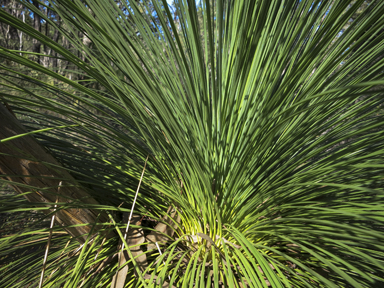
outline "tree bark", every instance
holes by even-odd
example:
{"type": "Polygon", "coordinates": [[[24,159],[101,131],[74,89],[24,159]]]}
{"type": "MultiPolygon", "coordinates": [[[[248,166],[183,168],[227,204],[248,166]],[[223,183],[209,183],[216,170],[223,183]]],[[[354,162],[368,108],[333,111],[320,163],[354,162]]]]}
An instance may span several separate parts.
{"type": "MultiPolygon", "coordinates": [[[[55,57],[50,58],[52,62],[52,68],[54,72],[58,72],[57,68],[58,66],[58,62],[57,55],[56,51],[52,50],[51,49],[52,53],[52,57],[53,56],[55,57]]],[[[54,42],[58,42],[60,37],[60,33],[58,29],[55,29],[54,34],[52,39],[54,42]]],[[[55,15],[55,16],[57,19],[57,25],[60,26],[61,24],[61,20],[59,15],[55,15]]],[[[54,81],[56,81],[55,79],[54,81]]]]}
{"type": "MultiPolygon", "coordinates": [[[[24,196],[28,201],[38,203],[54,203],[59,196],[58,202],[72,203],[75,201],[86,204],[99,204],[96,200],[92,198],[60,164],[52,155],[47,152],[45,148],[40,145],[33,136],[28,135],[2,143],[0,143],[0,173],[4,179],[8,180],[13,182],[13,187],[17,193],[25,193],[24,196]],[[61,180],[62,183],[59,190],[59,184],[61,180]]],[[[81,209],[69,208],[67,209],[59,209],[56,215],[59,224],[64,226],[95,223],[99,212],[92,209],[81,209]]],[[[27,132],[18,120],[7,109],[4,105],[0,104],[0,139],[4,139],[16,135],[22,134],[27,132]]],[[[87,226],[69,227],[64,227],[64,229],[81,243],[84,243],[93,226],[88,224],[87,226]]],[[[102,212],[98,220],[98,223],[108,222],[108,218],[105,212],[102,212]]],[[[101,226],[96,226],[92,233],[97,233],[101,226]]],[[[50,210],[43,210],[50,214],[50,210]]]]}
{"type": "MultiPolygon", "coordinates": [[[[37,31],[41,32],[41,17],[36,13],[35,12],[33,16],[34,18],[34,27],[37,31]]],[[[36,53],[40,53],[41,51],[41,43],[37,40],[34,37],[33,40],[33,47],[32,51],[36,53]]],[[[39,5],[37,1],[33,1],[33,5],[38,9],[39,9],[39,5]]],[[[37,56],[37,62],[40,63],[40,56],[37,56]]]]}

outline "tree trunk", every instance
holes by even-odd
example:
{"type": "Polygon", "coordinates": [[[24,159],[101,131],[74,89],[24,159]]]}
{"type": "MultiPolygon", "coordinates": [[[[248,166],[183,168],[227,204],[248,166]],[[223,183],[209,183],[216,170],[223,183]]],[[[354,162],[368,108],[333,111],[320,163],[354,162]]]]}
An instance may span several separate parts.
{"type": "MultiPolygon", "coordinates": [[[[34,18],[34,27],[37,31],[41,32],[41,20],[40,16],[36,13],[35,12],[33,16],[34,18]]],[[[33,40],[33,47],[32,51],[36,53],[40,53],[41,51],[41,43],[37,40],[34,37],[33,40]]],[[[38,9],[39,9],[39,5],[37,1],[33,1],[33,5],[38,9]]],[[[37,62],[40,63],[40,56],[37,56],[37,62]]]]}
{"type": "MultiPolygon", "coordinates": [[[[58,202],[72,203],[76,201],[89,204],[98,204],[56,160],[37,142],[33,136],[24,136],[0,144],[0,174],[5,175],[3,178],[14,183],[13,187],[17,193],[25,193],[24,196],[28,201],[38,203],[54,203],[58,194],[59,194],[58,202]],[[59,190],[59,184],[61,180],[62,183],[59,190]]],[[[95,223],[99,212],[91,209],[80,209],[70,208],[68,209],[59,209],[56,215],[59,224],[64,226],[95,223]]],[[[16,135],[22,134],[27,132],[18,120],[7,109],[4,105],[0,104],[0,139],[4,139],[16,135]]],[[[93,225],[88,225],[69,228],[65,226],[65,230],[83,244],[92,228],[93,225]]],[[[108,222],[108,218],[105,212],[102,212],[97,223],[108,222]]],[[[92,232],[96,234],[100,226],[96,226],[92,232]]],[[[50,210],[45,210],[47,214],[51,212],[50,210]]]]}
{"type": "MultiPolygon", "coordinates": [[[[23,49],[23,41],[22,43],[23,37],[23,33],[24,32],[20,31],[19,38],[20,39],[19,46],[19,50],[22,51],[23,49]]],[[[25,23],[25,12],[22,13],[23,22],[25,23]]],[[[22,54],[20,51],[20,56],[22,56],[22,54]]]]}
{"type": "MultiPolygon", "coordinates": [[[[55,56],[51,58],[50,58],[52,62],[52,69],[54,72],[58,72],[58,68],[57,70],[58,64],[57,54],[53,49],[52,51],[52,56],[55,56]]],[[[58,29],[55,29],[54,34],[52,39],[54,42],[58,42],[60,37],[60,33],[58,29]]],[[[61,20],[59,15],[55,15],[56,19],[57,17],[57,22],[60,27],[61,20]]],[[[56,81],[55,79],[54,81],[56,81]]]]}

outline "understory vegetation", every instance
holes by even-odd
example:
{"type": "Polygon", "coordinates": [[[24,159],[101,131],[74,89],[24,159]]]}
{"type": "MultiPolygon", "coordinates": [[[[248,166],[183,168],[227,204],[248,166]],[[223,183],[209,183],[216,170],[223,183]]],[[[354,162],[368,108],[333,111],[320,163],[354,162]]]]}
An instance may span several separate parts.
{"type": "Polygon", "coordinates": [[[0,185],[14,188],[15,193],[3,193],[0,197],[0,287],[382,287],[384,283],[384,62],[384,1],[278,0],[177,0],[170,6],[165,0],[137,1],[92,0],[22,1],[0,7],[0,29],[10,32],[0,40],[0,185]],[[25,38],[34,45],[24,45],[25,38]]]}

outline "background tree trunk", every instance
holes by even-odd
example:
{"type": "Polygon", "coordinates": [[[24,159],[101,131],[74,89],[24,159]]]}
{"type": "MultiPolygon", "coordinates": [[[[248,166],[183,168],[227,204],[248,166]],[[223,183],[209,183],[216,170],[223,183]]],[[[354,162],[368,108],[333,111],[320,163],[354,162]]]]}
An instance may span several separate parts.
{"type": "MultiPolygon", "coordinates": [[[[37,142],[33,136],[24,136],[0,144],[0,174],[7,175],[4,179],[14,182],[12,186],[17,193],[27,193],[23,195],[29,202],[42,203],[47,202],[54,203],[58,194],[59,194],[58,202],[72,203],[77,200],[81,199],[81,203],[88,204],[99,204],[85,190],[81,188],[73,177],[62,167],[60,163],[56,160],[37,142]],[[61,179],[63,179],[62,186],[58,189],[61,179]]],[[[56,216],[59,223],[64,226],[95,223],[99,212],[91,209],[62,209],[57,212],[56,216]]],[[[7,109],[4,105],[0,104],[0,140],[27,132],[18,120],[7,109]]],[[[68,228],[65,228],[68,233],[75,237],[83,244],[86,239],[91,230],[93,225],[88,225],[68,228]]],[[[108,222],[107,214],[103,212],[100,216],[98,222],[108,222]]],[[[92,233],[96,233],[101,227],[97,226],[92,233]]],[[[51,210],[45,210],[47,214],[51,210]]]]}
{"type": "MultiPolygon", "coordinates": [[[[34,27],[37,31],[41,32],[41,17],[37,14],[35,12],[33,16],[34,20],[34,27]]],[[[33,46],[32,51],[36,53],[40,53],[41,51],[41,44],[38,40],[34,39],[33,40],[33,46]]],[[[33,1],[33,5],[39,9],[39,5],[37,1],[33,1]]],[[[37,62],[40,63],[40,56],[37,56],[37,62]]]]}

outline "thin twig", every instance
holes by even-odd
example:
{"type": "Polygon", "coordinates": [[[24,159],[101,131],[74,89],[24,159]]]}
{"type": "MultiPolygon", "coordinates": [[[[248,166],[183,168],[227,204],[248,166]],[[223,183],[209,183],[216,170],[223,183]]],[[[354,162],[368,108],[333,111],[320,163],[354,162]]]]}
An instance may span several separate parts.
{"type": "MultiPolygon", "coordinates": [[[[161,257],[162,253],[161,250],[158,244],[158,242],[155,242],[155,243],[161,257]]],[[[163,261],[164,266],[166,266],[166,264],[164,260],[163,261]]],[[[169,280],[171,280],[170,275],[168,275],[169,280]]]]}
{"type": "MultiPolygon", "coordinates": [[[[40,279],[39,288],[41,288],[43,284],[44,275],[46,266],[47,259],[51,241],[52,235],[52,230],[54,225],[56,213],[55,214],[56,210],[59,196],[57,195],[53,213],[51,220],[49,235],[45,253],[44,257],[42,270],[40,279]]],[[[62,181],[60,181],[58,189],[58,194],[62,183],[62,181]]]]}
{"type": "MultiPolygon", "coordinates": [[[[137,197],[141,184],[145,170],[147,162],[149,155],[148,155],[145,162],[144,166],[139,183],[137,189],[132,206],[128,221],[126,229],[124,236],[124,240],[126,240],[127,235],[129,227],[133,212],[134,208],[137,198],[137,197]]],[[[122,244],[122,253],[124,250],[124,241],[122,244]]]]}
{"type": "MultiPolygon", "coordinates": [[[[132,206],[128,221],[124,236],[124,241],[122,241],[122,246],[120,254],[118,261],[118,269],[112,281],[113,286],[116,287],[117,283],[118,280],[117,280],[120,267],[120,257],[124,257],[124,243],[127,237],[129,227],[131,219],[133,214],[134,208],[137,198],[137,197],[141,184],[145,170],[148,158],[149,158],[149,155],[148,155],[145,161],[144,167],[142,172],[141,176],[136,192],[132,206]]],[[[124,203],[123,201],[119,206],[118,209],[124,203]]]]}

